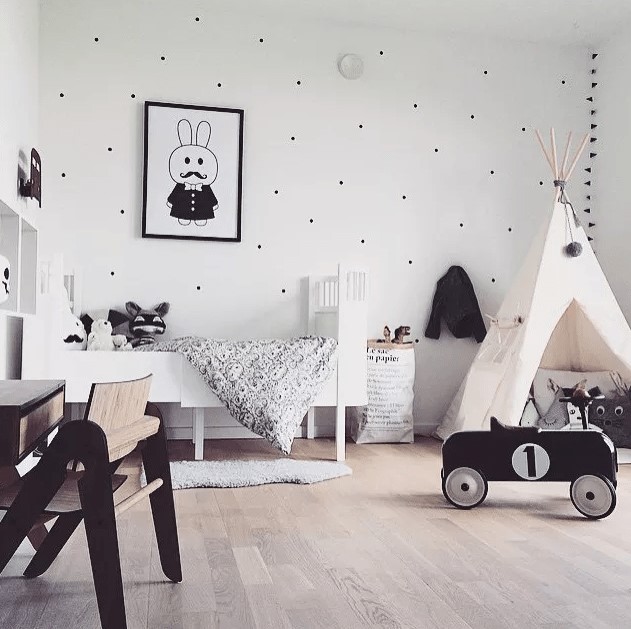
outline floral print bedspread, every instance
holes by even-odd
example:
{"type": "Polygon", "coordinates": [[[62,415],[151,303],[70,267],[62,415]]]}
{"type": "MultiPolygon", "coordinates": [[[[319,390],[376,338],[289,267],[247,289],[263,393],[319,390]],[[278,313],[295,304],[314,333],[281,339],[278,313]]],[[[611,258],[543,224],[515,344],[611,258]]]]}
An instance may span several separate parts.
{"type": "Polygon", "coordinates": [[[262,436],[285,454],[290,453],[296,430],[334,369],[337,353],[337,343],[334,339],[322,337],[303,337],[286,340],[256,340],[240,341],[218,340],[190,336],[139,347],[134,351],[156,351],[179,352],[194,366],[211,389],[226,406],[235,419],[256,434],[262,436]]]}

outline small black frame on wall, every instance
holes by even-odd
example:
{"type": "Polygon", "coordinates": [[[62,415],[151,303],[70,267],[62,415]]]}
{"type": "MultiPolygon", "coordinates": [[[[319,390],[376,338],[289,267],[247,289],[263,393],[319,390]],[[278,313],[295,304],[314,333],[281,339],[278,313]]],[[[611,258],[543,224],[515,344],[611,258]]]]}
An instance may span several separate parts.
{"type": "Polygon", "coordinates": [[[146,101],[144,114],[144,160],[142,234],[143,238],[152,238],[241,242],[242,163],[244,110],[146,101]]]}

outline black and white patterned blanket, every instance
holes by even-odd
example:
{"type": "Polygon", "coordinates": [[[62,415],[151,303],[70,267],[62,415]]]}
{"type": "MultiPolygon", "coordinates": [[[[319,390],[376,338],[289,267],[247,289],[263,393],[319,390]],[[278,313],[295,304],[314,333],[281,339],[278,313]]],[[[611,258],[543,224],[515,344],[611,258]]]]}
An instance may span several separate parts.
{"type": "Polygon", "coordinates": [[[262,436],[284,453],[289,454],[297,428],[334,369],[337,346],[335,339],[320,337],[304,337],[287,340],[259,340],[239,341],[217,340],[190,336],[139,347],[135,351],[157,351],[180,352],[194,366],[211,389],[226,406],[233,417],[256,434],[262,436]]]}

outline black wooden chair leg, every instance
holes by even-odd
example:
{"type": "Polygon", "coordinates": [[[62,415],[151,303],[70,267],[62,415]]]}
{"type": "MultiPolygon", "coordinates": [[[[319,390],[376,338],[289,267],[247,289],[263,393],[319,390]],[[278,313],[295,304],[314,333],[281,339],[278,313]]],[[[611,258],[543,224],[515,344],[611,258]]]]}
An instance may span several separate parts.
{"type": "Polygon", "coordinates": [[[44,455],[38,465],[25,476],[22,488],[0,523],[0,572],[2,572],[48,504],[63,483],[66,475],[65,463],[54,448],[50,448],[44,455]]]}
{"type": "Polygon", "coordinates": [[[79,511],[60,515],[24,572],[24,576],[28,578],[33,578],[41,575],[46,572],[83,519],[83,514],[79,511]]]}
{"type": "Polygon", "coordinates": [[[88,467],[85,474],[79,482],[79,489],[94,583],[102,629],[126,629],[126,621],[120,560],[110,472],[105,458],[105,464],[98,462],[92,467],[88,467]]]}
{"type": "Polygon", "coordinates": [[[161,565],[165,576],[172,581],[178,583],[182,581],[182,575],[178,536],[169,463],[167,449],[163,418],[156,404],[148,404],[146,414],[160,418],[160,427],[157,433],[147,439],[142,452],[147,484],[160,477],[164,484],[150,495],[150,501],[161,565]]]}

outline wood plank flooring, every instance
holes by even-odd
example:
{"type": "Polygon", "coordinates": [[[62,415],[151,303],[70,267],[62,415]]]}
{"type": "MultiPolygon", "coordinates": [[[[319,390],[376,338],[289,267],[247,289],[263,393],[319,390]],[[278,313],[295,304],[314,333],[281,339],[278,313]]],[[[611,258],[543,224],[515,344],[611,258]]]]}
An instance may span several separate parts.
{"type": "MultiPolygon", "coordinates": [[[[573,509],[566,484],[491,484],[486,503],[472,511],[459,511],[447,505],[440,491],[440,445],[430,439],[407,445],[348,445],[348,460],[354,476],[308,486],[270,485],[253,488],[179,491],[175,492],[185,581],[177,586],[165,581],[160,568],[147,500],[119,518],[119,534],[129,628],[346,629],[370,627],[455,629],[602,628],[631,628],[631,466],[620,467],[617,509],[606,521],[588,522],[573,509]]],[[[20,576],[31,555],[25,546],[0,577],[0,627],[20,629],[99,628],[84,531],[81,526],[45,577],[29,581],[20,576]]],[[[206,458],[272,458],[278,455],[261,440],[206,442],[206,458]]],[[[331,440],[296,440],[294,458],[333,458],[334,445],[331,440]]],[[[132,476],[119,493],[131,492],[138,485],[139,457],[132,453],[122,471],[132,476]]],[[[170,442],[171,459],[192,458],[192,445],[186,442],[170,442]]]]}

